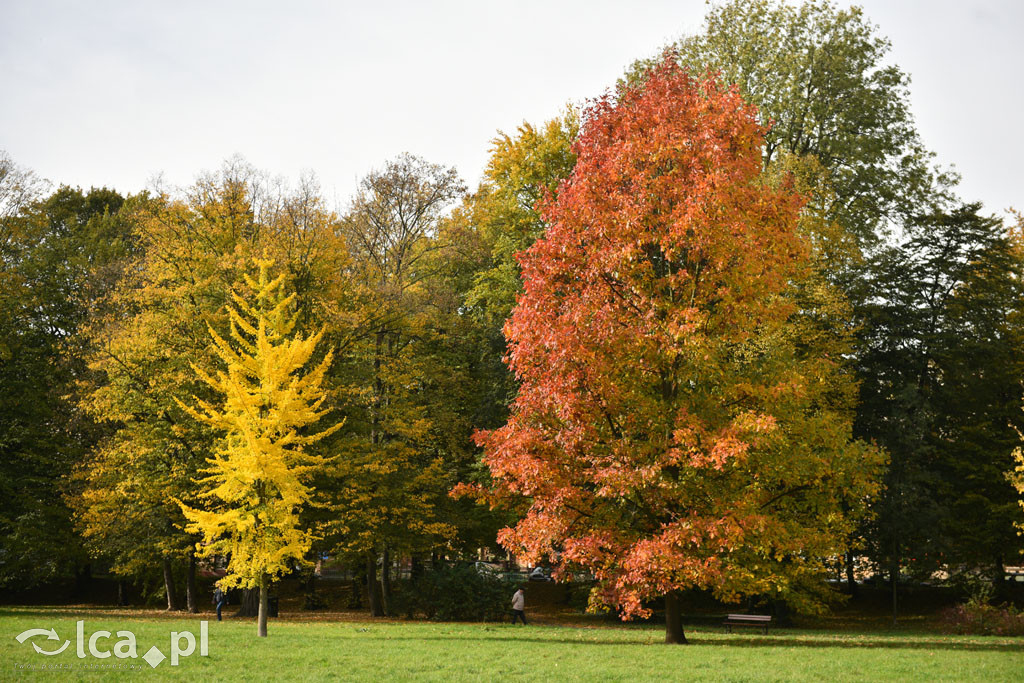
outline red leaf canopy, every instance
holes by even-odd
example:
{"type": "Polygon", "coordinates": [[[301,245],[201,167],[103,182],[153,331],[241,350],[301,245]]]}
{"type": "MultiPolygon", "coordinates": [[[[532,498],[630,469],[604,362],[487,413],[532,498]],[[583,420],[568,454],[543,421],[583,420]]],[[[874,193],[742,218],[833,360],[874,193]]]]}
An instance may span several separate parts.
{"type": "Polygon", "coordinates": [[[787,293],[808,267],[808,248],[796,229],[802,200],[787,188],[773,188],[760,180],[763,131],[753,107],[713,77],[695,78],[668,59],[641,84],[625,88],[592,104],[576,146],[576,170],[542,212],[549,226],[545,236],[520,255],[525,288],[505,328],[510,346],[508,361],[521,386],[506,426],[478,436],[499,493],[529,497],[529,514],[499,537],[503,544],[533,558],[547,557],[564,573],[573,567],[588,569],[600,580],[602,602],[619,606],[625,616],[644,614],[643,600],[689,587],[710,588],[723,598],[756,592],[788,593],[846,538],[840,498],[869,486],[854,475],[866,451],[849,443],[849,421],[825,406],[821,359],[808,362],[788,329],[797,310],[787,293]]]}

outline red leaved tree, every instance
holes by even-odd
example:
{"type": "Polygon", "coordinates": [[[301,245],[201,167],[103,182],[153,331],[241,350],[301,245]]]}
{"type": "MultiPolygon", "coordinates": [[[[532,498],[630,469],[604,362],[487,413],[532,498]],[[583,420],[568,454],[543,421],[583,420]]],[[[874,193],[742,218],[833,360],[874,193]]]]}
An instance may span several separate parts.
{"type": "Polygon", "coordinates": [[[520,255],[525,289],[506,326],[510,365],[521,385],[506,426],[478,436],[495,483],[491,495],[521,497],[529,503],[528,514],[498,537],[505,546],[535,561],[546,557],[561,578],[574,568],[592,572],[599,582],[591,600],[618,608],[623,618],[650,613],[644,602],[665,597],[668,642],[685,642],[680,619],[679,591],[699,587],[727,600],[756,593],[813,605],[803,588],[819,577],[823,558],[840,553],[851,528],[850,511],[872,492],[878,453],[850,439],[850,417],[830,404],[839,376],[835,362],[816,353],[799,321],[814,313],[795,305],[794,286],[809,270],[809,248],[796,229],[802,201],[790,190],[760,181],[762,130],[753,107],[712,78],[696,79],[667,59],[643,84],[625,88],[591,106],[577,144],[576,170],[542,212],[550,227],[545,236],[520,255]]]}

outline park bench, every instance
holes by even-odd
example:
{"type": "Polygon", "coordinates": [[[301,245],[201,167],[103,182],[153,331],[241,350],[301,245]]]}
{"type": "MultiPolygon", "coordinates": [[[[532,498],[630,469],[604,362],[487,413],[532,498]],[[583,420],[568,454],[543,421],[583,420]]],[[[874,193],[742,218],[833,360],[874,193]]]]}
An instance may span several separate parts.
{"type": "Polygon", "coordinates": [[[763,628],[764,633],[767,634],[772,617],[768,615],[730,614],[728,614],[723,624],[730,634],[733,626],[750,626],[763,628]]]}

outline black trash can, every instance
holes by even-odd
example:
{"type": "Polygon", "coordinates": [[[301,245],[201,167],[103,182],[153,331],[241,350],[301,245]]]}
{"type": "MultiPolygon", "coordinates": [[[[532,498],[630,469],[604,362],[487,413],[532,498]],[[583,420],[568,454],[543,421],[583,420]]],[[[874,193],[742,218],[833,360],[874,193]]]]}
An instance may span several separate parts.
{"type": "Polygon", "coordinates": [[[268,617],[278,617],[279,603],[279,597],[268,597],[268,617]]]}

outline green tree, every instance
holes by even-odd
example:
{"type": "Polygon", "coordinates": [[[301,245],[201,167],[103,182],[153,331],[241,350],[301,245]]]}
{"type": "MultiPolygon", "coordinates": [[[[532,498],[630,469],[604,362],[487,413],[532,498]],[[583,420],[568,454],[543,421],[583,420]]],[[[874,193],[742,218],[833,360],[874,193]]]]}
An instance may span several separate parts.
{"type": "Polygon", "coordinates": [[[42,185],[31,173],[14,167],[6,157],[0,157],[0,494],[5,502],[0,520],[0,585],[24,586],[67,577],[85,564],[86,558],[72,523],[72,513],[64,500],[74,487],[69,476],[76,464],[100,437],[102,431],[76,408],[80,382],[85,378],[87,346],[80,332],[90,311],[96,310],[132,246],[128,211],[121,212],[126,199],[111,190],[93,188],[88,193],[64,186],[44,198],[37,194],[42,185]]]}
{"type": "MultiPolygon", "coordinates": [[[[887,62],[891,45],[866,18],[860,7],[840,9],[828,1],[811,0],[795,6],[776,0],[735,1],[714,7],[707,15],[703,31],[674,43],[681,63],[698,73],[718,71],[725,82],[737,84],[745,99],[758,107],[761,121],[769,126],[762,150],[764,164],[785,163],[788,157],[814,157],[831,191],[819,208],[830,222],[838,223],[861,248],[875,246],[891,225],[897,225],[920,210],[937,186],[929,165],[931,157],[920,141],[910,111],[908,95],[909,78],[899,67],[887,62]]],[[[641,78],[656,59],[634,63],[627,78],[641,78]]]]}
{"type": "Polygon", "coordinates": [[[522,288],[520,270],[515,256],[544,234],[545,226],[538,207],[541,200],[557,193],[559,183],[569,176],[575,163],[572,145],[579,131],[579,114],[570,108],[563,116],[553,119],[538,127],[524,122],[518,129],[515,137],[500,132],[492,142],[491,155],[481,183],[476,193],[467,198],[455,222],[464,224],[476,237],[485,253],[473,276],[473,285],[466,295],[466,303],[484,320],[499,330],[509,315],[522,288]]]}
{"type": "Polygon", "coordinates": [[[874,263],[872,289],[879,295],[859,308],[864,350],[858,360],[862,381],[857,433],[875,439],[889,450],[892,459],[873,525],[868,534],[870,555],[889,572],[895,597],[900,570],[926,575],[943,565],[949,568],[989,566],[1001,580],[1003,559],[1021,545],[1012,530],[1016,518],[1012,488],[1005,479],[1024,419],[1014,407],[1024,398],[1019,380],[1024,360],[1022,349],[1022,262],[1001,220],[980,215],[980,204],[966,204],[947,210],[938,208],[910,223],[905,240],[885,250],[874,263]]]}
{"type": "Polygon", "coordinates": [[[455,527],[441,515],[447,504],[446,452],[438,438],[443,437],[437,379],[442,365],[434,355],[443,344],[432,301],[438,294],[435,286],[448,245],[438,238],[438,224],[465,189],[455,171],[404,154],[366,177],[340,227],[350,259],[350,301],[340,302],[353,322],[353,335],[332,377],[344,413],[349,420],[349,434],[338,442],[339,456],[332,467],[333,550],[364,561],[372,612],[377,615],[390,611],[390,569],[393,552],[420,553],[445,545],[454,537],[455,527]],[[376,569],[378,558],[383,566],[378,594],[376,569]]]}

